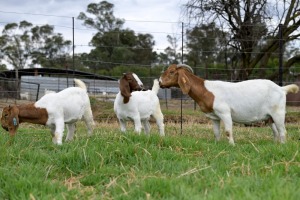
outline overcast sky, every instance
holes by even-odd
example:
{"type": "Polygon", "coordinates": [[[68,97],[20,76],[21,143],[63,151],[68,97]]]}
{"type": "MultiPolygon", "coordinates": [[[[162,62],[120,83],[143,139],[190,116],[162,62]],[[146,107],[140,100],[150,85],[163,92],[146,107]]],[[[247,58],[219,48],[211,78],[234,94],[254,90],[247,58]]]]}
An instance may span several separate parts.
{"type": "MultiPolygon", "coordinates": [[[[101,1],[81,0],[6,0],[8,1],[1,0],[0,5],[0,31],[5,24],[25,20],[35,25],[42,25],[47,24],[55,26],[55,32],[62,33],[65,39],[72,40],[72,17],[75,17],[75,53],[90,51],[86,46],[91,39],[95,31],[82,26],[82,21],[76,19],[80,12],[86,12],[87,5],[91,3],[97,3],[101,1]]],[[[169,45],[166,39],[166,35],[170,35],[179,37],[181,32],[180,24],[181,20],[182,6],[188,0],[109,0],[108,2],[114,4],[114,16],[126,20],[123,28],[129,28],[133,30],[137,33],[149,33],[153,35],[156,42],[155,50],[159,51],[165,48],[169,45]]]]}

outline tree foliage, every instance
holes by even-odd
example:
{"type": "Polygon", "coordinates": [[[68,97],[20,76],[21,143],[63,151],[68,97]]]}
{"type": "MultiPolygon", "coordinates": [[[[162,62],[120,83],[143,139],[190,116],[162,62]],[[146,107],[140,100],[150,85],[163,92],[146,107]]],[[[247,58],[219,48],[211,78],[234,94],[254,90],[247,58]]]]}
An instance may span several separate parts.
{"type": "Polygon", "coordinates": [[[78,19],[83,20],[85,26],[96,29],[100,34],[111,31],[117,29],[121,29],[124,23],[124,20],[122,19],[117,18],[113,15],[113,11],[114,5],[106,1],[102,1],[98,3],[92,3],[87,6],[87,10],[85,11],[88,13],[80,12],[78,19]]]}
{"type": "MultiPolygon", "coordinates": [[[[300,15],[299,8],[300,0],[275,1],[265,0],[258,1],[246,0],[239,1],[237,0],[222,0],[218,1],[212,0],[203,1],[199,0],[189,0],[185,6],[185,10],[190,20],[192,21],[196,20],[197,24],[209,24],[215,22],[218,28],[222,29],[224,32],[228,32],[231,36],[226,44],[236,50],[237,65],[232,65],[234,78],[235,80],[248,79],[251,75],[255,68],[264,68],[272,56],[272,53],[278,51],[279,41],[279,23],[283,24],[283,44],[296,39],[300,36],[297,30],[300,25],[300,15]],[[268,25],[276,23],[276,26],[270,26],[268,25]]],[[[291,66],[291,62],[293,63],[298,60],[299,55],[295,55],[286,62],[285,69],[287,69],[291,66]]],[[[274,79],[279,73],[275,72],[268,77],[274,79]]]]}
{"type": "MultiPolygon", "coordinates": [[[[285,55],[284,72],[286,72],[300,60],[299,47],[290,48],[293,41],[299,39],[300,35],[298,30],[300,25],[300,0],[273,1],[269,0],[254,1],[250,0],[209,0],[205,1],[199,0],[189,0],[185,6],[186,13],[191,21],[197,23],[186,30],[186,40],[184,46],[187,50],[183,56],[186,62],[196,69],[196,73],[201,73],[197,69],[205,69],[203,74],[207,77],[215,72],[208,70],[214,68],[223,69],[227,79],[240,80],[256,77],[267,78],[275,80],[278,76],[278,66],[279,24],[283,25],[282,40],[285,47],[285,55]]],[[[151,76],[155,70],[153,64],[162,66],[181,62],[182,55],[179,50],[178,38],[168,35],[166,39],[170,45],[161,52],[155,52],[153,48],[156,42],[151,34],[138,33],[128,28],[124,28],[125,20],[114,17],[114,5],[106,1],[102,1],[98,3],[92,3],[87,6],[86,12],[80,12],[78,19],[83,21],[84,25],[97,31],[88,44],[94,48],[89,52],[76,55],[73,60],[70,53],[71,41],[63,39],[62,34],[54,32],[53,26],[48,25],[36,26],[26,21],[6,24],[0,36],[0,57],[16,69],[38,65],[45,67],[59,67],[70,68],[72,62],[74,61],[77,69],[108,75],[115,75],[126,68],[140,71],[135,66],[151,76]]],[[[5,70],[6,66],[2,64],[1,68],[5,70]]],[[[296,73],[295,67],[291,70],[296,73]]]]}
{"type": "Polygon", "coordinates": [[[11,65],[16,69],[22,69],[25,65],[28,60],[31,53],[31,39],[29,31],[29,28],[33,26],[32,25],[31,23],[25,21],[21,21],[19,24],[15,23],[10,23],[5,25],[0,38],[0,46],[3,58],[11,65]],[[17,30],[19,29],[24,32],[20,34],[16,34],[16,30],[17,30]]]}
{"type": "Polygon", "coordinates": [[[208,78],[208,72],[207,68],[214,66],[218,63],[226,63],[226,58],[224,55],[224,53],[227,49],[224,48],[228,35],[221,30],[215,26],[215,22],[210,24],[204,24],[196,26],[189,30],[187,30],[187,40],[186,45],[188,52],[185,56],[186,56],[187,61],[191,66],[195,67],[195,73],[200,70],[197,70],[196,66],[198,66],[205,69],[205,78],[208,78]]]}
{"type": "Polygon", "coordinates": [[[109,70],[115,66],[125,64],[140,64],[138,65],[150,64],[155,58],[153,52],[153,47],[155,43],[151,34],[137,34],[132,30],[128,29],[123,29],[124,20],[115,17],[113,11],[114,5],[106,1],[102,1],[97,4],[93,3],[89,4],[87,8],[87,13],[80,12],[78,19],[83,20],[85,26],[93,28],[97,30],[97,32],[90,41],[90,45],[94,47],[88,55],[85,55],[85,63],[92,69],[104,69],[109,70]]]}
{"type": "Polygon", "coordinates": [[[66,56],[69,50],[72,41],[64,40],[62,34],[54,33],[54,27],[49,25],[36,26],[26,21],[22,21],[19,23],[12,23],[6,24],[4,28],[0,37],[0,48],[2,53],[3,58],[15,69],[22,69],[26,66],[29,66],[33,64],[38,64],[44,67],[52,67],[56,66],[61,65],[61,58],[66,56]]]}

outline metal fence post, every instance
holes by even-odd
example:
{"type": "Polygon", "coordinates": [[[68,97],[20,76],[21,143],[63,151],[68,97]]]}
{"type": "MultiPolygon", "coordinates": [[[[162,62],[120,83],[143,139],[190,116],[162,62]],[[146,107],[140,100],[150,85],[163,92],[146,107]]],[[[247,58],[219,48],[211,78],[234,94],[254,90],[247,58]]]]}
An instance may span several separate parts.
{"type": "Polygon", "coordinates": [[[283,24],[279,24],[279,34],[278,32],[279,38],[279,71],[278,80],[279,78],[278,82],[279,86],[282,86],[283,85],[282,81],[283,82],[283,54],[283,24]]]}

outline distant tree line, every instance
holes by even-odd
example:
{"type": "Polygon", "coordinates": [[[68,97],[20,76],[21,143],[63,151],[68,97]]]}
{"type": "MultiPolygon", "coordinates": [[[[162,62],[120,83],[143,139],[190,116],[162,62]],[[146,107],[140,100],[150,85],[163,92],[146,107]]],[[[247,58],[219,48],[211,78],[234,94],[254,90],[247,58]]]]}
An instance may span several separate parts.
{"type": "MultiPolygon", "coordinates": [[[[158,76],[165,67],[172,63],[180,63],[182,59],[195,69],[195,73],[206,78],[219,78],[218,73],[223,72],[227,79],[234,81],[248,79],[255,77],[266,78],[273,80],[278,77],[278,70],[279,24],[283,24],[283,43],[285,48],[284,55],[284,73],[295,72],[300,72],[300,52],[298,47],[300,40],[299,28],[300,22],[299,0],[274,1],[268,0],[257,1],[243,0],[215,1],[189,0],[183,7],[183,16],[191,22],[189,27],[185,28],[184,55],[181,54],[181,41],[177,38],[170,35],[166,36],[169,46],[162,52],[154,51],[155,42],[153,36],[148,33],[143,34],[124,27],[125,20],[116,18],[113,11],[114,5],[106,1],[102,1],[98,3],[92,3],[87,6],[86,12],[80,12],[77,19],[82,20],[84,25],[97,31],[88,44],[94,48],[89,52],[74,55],[75,69],[103,75],[117,76],[128,70],[137,71],[140,76],[158,76]],[[272,29],[269,25],[275,21],[278,23],[272,29]],[[277,9],[282,12],[273,12],[277,9]]],[[[54,31],[54,27],[50,25],[37,26],[27,21],[22,21],[18,23],[10,23],[5,25],[0,36],[0,57],[5,60],[16,69],[38,65],[43,67],[64,68],[72,69],[73,59],[71,53],[72,41],[64,39],[63,35],[54,31]]],[[[3,70],[7,67],[2,63],[0,69],[3,70]]]]}

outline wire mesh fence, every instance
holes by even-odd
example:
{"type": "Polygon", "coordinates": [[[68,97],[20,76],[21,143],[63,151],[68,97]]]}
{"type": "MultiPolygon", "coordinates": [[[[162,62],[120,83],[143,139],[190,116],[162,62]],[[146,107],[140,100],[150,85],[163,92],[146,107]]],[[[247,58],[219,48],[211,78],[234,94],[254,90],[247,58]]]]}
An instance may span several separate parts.
{"type": "MultiPolygon", "coordinates": [[[[193,56],[198,59],[192,65],[196,75],[209,80],[236,81],[235,77],[239,72],[245,70],[241,68],[240,61],[243,55],[240,52],[234,51],[228,47],[238,42],[236,38],[231,38],[227,43],[222,39],[229,39],[223,37],[221,32],[217,31],[210,32],[210,35],[190,35],[195,25],[189,23],[177,22],[170,22],[127,20],[125,22],[140,28],[133,30],[138,34],[149,33],[156,39],[158,44],[148,49],[141,47],[136,47],[135,51],[150,50],[158,55],[162,52],[168,56],[168,62],[163,62],[159,56],[156,60],[145,60],[137,62],[121,57],[117,60],[108,61],[96,56],[91,60],[87,60],[81,57],[76,57],[71,66],[67,66],[75,70],[84,67],[89,63],[89,72],[96,74],[100,71],[105,72],[117,66],[124,66],[129,70],[131,66],[138,67],[144,67],[143,70],[148,70],[150,75],[144,76],[142,72],[138,74],[148,89],[152,87],[153,79],[159,77],[151,75],[151,70],[153,66],[160,65],[167,66],[171,60],[178,62],[187,61],[187,56],[193,56]],[[203,43],[193,50],[188,44],[192,41],[202,41],[203,43]],[[167,30],[149,29],[153,24],[157,27],[171,27],[167,30]],[[216,48],[209,48],[210,43],[216,43],[216,48]],[[172,43],[168,43],[168,38],[172,38],[172,43]],[[145,26],[137,26],[141,24],[145,26]]],[[[72,76],[66,77],[66,74],[52,73],[51,77],[25,76],[21,77],[20,81],[9,79],[1,78],[0,91],[0,97],[3,99],[11,98],[16,99],[27,99],[32,101],[36,101],[43,96],[46,90],[52,90],[56,92],[73,85],[72,76]]],[[[66,20],[65,26],[60,26],[55,23],[49,24],[55,28],[55,31],[63,34],[65,38],[72,41],[73,45],[68,54],[73,56],[88,52],[93,48],[117,50],[124,49],[130,51],[133,47],[121,45],[120,36],[122,32],[116,31],[115,30],[112,45],[105,45],[91,46],[90,41],[96,30],[82,26],[82,21],[72,17],[64,17],[60,19],[66,20]],[[84,35],[84,41],[78,37],[84,35]],[[89,40],[85,39],[90,36],[89,40]]],[[[251,50],[242,53],[252,59],[258,55],[263,54],[274,59],[271,63],[253,68],[250,79],[263,78],[268,78],[268,75],[279,70],[279,61],[280,51],[265,51],[264,46],[272,40],[278,42],[282,41],[282,38],[268,37],[262,38],[245,38],[239,39],[239,42],[255,42],[256,46],[251,50]]],[[[79,77],[87,83],[90,94],[96,96],[104,96],[106,100],[112,100],[114,95],[118,92],[118,85],[117,81],[100,80],[89,77],[79,77]]],[[[294,65],[271,80],[279,84],[279,75],[282,75],[284,85],[296,82],[299,86],[300,76],[300,69],[299,65],[294,65]]],[[[169,99],[176,99],[191,100],[187,95],[183,95],[179,89],[172,88],[160,90],[159,97],[167,107],[169,99]]],[[[299,45],[299,39],[296,39],[292,42],[287,44],[282,56],[285,60],[298,53],[296,46],[299,45]]],[[[42,20],[46,23],[57,20],[60,16],[39,15],[39,23],[32,22],[34,26],[40,26],[42,20]]],[[[290,105],[300,105],[300,99],[299,95],[288,94],[287,98],[290,105]]],[[[271,32],[276,32],[279,26],[278,22],[263,25],[271,32]]],[[[10,15],[20,15],[20,13],[8,13],[2,12],[6,19],[10,15]]],[[[63,68],[71,63],[64,63],[65,59],[61,58],[63,68]]],[[[35,66],[31,63],[26,63],[25,68],[35,66]]],[[[13,21],[0,22],[1,25],[15,22],[13,21]]],[[[25,21],[28,14],[24,13],[21,16],[25,21]]],[[[198,107],[191,103],[191,107],[198,107]]],[[[225,32],[230,33],[225,27],[225,32]]],[[[117,79],[120,77],[111,77],[117,79]]]]}

